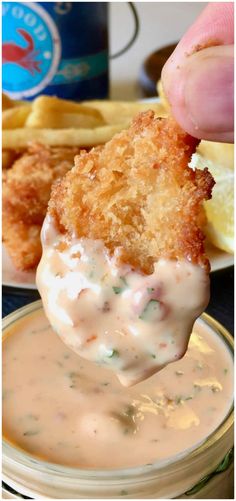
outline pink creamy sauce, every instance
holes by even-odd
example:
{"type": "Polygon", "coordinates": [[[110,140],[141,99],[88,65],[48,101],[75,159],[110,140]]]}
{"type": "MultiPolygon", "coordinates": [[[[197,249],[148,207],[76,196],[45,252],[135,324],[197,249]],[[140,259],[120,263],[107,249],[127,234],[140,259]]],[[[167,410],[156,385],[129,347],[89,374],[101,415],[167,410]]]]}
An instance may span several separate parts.
{"type": "Polygon", "coordinates": [[[43,226],[42,235],[43,255],[37,271],[37,285],[42,298],[46,314],[53,328],[65,343],[69,347],[82,357],[114,370],[123,385],[128,386],[143,380],[161,369],[166,365],[182,357],[185,352],[194,321],[203,311],[209,301],[209,279],[204,269],[187,261],[178,261],[161,259],[156,263],[152,274],[146,275],[126,265],[119,265],[117,259],[119,248],[112,258],[101,241],[95,241],[84,238],[78,239],[74,238],[66,245],[65,237],[57,231],[51,218],[47,216],[43,226]]]}
{"type": "Polygon", "coordinates": [[[49,325],[43,310],[39,309],[9,327],[3,343],[3,434],[5,438],[29,453],[46,461],[74,467],[110,469],[146,465],[176,455],[196,446],[214,431],[225,418],[231,406],[233,391],[233,368],[232,357],[224,342],[200,320],[196,322],[185,356],[145,381],[129,388],[122,387],[114,374],[106,369],[79,357],[66,347],[49,325]]]}

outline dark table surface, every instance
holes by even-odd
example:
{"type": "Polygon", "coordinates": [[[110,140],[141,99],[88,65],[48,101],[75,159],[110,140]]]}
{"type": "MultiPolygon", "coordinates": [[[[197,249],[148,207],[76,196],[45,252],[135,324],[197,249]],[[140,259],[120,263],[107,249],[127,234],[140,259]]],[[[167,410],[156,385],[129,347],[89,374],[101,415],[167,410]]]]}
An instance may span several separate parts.
{"type": "Polygon", "coordinates": [[[234,267],[232,266],[226,269],[218,271],[211,274],[211,295],[209,304],[206,310],[207,314],[208,313],[217,320],[225,327],[229,330],[231,334],[234,334],[234,267]]]}
{"type": "MultiPolygon", "coordinates": [[[[234,322],[234,266],[229,267],[229,268],[215,272],[211,274],[211,296],[209,304],[206,311],[217,320],[233,334],[234,322]]],[[[2,302],[2,311],[3,317],[15,310],[39,298],[37,291],[25,291],[3,287],[2,302]]]]}

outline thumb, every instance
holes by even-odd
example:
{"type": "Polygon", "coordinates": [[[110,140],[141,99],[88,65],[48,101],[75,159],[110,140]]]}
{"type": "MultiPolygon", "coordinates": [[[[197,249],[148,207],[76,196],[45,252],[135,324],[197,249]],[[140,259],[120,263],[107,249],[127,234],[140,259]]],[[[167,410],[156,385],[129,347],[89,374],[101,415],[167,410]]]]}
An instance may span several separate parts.
{"type": "Polygon", "coordinates": [[[216,141],[229,142],[233,142],[234,116],[234,52],[233,45],[224,45],[222,46],[216,46],[203,49],[185,58],[181,65],[176,67],[175,76],[175,84],[173,81],[173,74],[168,75],[168,67],[163,69],[163,86],[171,105],[172,112],[176,119],[183,128],[192,135],[200,139],[206,139],[216,141]]]}

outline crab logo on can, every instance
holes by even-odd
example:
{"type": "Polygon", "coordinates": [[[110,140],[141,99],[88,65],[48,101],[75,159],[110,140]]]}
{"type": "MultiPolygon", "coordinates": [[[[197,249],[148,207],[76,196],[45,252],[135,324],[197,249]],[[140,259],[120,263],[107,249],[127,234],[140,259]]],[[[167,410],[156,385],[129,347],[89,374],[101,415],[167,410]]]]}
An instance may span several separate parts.
{"type": "Polygon", "coordinates": [[[33,97],[49,85],[57,71],[61,55],[61,44],[59,34],[56,26],[53,20],[45,10],[38,4],[31,2],[2,2],[2,9],[3,20],[2,25],[2,74],[3,90],[11,97],[15,99],[28,98],[33,97]]]}

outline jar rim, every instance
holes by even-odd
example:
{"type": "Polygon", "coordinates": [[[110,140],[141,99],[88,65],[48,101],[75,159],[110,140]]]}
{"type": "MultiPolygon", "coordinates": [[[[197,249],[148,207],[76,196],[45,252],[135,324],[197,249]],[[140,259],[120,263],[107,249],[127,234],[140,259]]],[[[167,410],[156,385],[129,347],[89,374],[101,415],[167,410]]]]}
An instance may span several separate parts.
{"type": "MultiPolygon", "coordinates": [[[[195,445],[171,457],[149,464],[125,468],[103,469],[86,469],[75,467],[70,467],[48,462],[40,459],[28,453],[3,437],[2,454],[3,458],[8,462],[19,463],[26,469],[36,469],[42,473],[52,473],[57,476],[71,478],[75,478],[75,473],[77,478],[89,480],[96,479],[101,479],[106,480],[110,478],[129,478],[135,475],[139,476],[145,473],[159,473],[169,466],[175,466],[177,469],[181,461],[188,458],[188,461],[195,458],[209,448],[226,433],[233,426],[234,418],[234,401],[224,419],[212,433],[195,445]]],[[[234,339],[227,329],[207,313],[203,313],[197,320],[201,320],[217,334],[225,344],[233,357],[234,343],[234,339]]],[[[13,312],[5,317],[2,322],[3,341],[4,339],[4,332],[12,325],[19,320],[43,308],[41,300],[37,300],[13,312]]]]}

